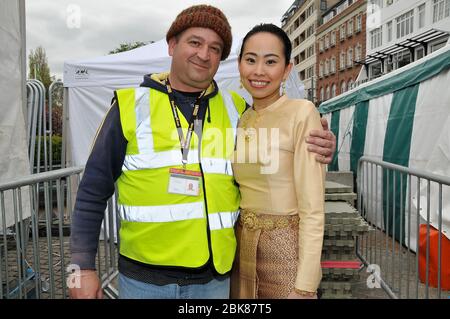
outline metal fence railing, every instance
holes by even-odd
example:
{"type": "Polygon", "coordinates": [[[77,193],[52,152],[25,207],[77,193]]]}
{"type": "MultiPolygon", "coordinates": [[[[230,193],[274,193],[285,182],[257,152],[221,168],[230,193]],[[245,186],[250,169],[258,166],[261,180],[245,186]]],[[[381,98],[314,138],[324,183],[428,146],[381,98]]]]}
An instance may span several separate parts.
{"type": "Polygon", "coordinates": [[[48,159],[48,154],[47,150],[48,146],[48,140],[45,138],[47,134],[47,124],[45,110],[46,90],[43,84],[37,80],[27,80],[27,117],[26,121],[27,125],[27,132],[28,150],[30,162],[30,173],[39,173],[41,169],[40,164],[42,162],[41,158],[41,152],[45,158],[43,160],[45,168],[47,167],[48,159]],[[44,150],[42,153],[40,148],[43,146],[44,150]]]}
{"type": "Polygon", "coordinates": [[[413,169],[373,159],[362,157],[359,162],[358,171],[358,210],[371,226],[372,230],[367,235],[359,237],[357,243],[357,254],[368,268],[374,283],[379,284],[391,298],[431,298],[435,299],[450,298],[449,280],[450,276],[449,238],[450,234],[449,229],[450,177],[436,175],[413,169]]]}
{"type": "Polygon", "coordinates": [[[53,125],[54,120],[61,122],[62,126],[62,119],[53,119],[53,110],[57,102],[62,104],[63,88],[63,83],[59,80],[52,83],[48,89],[48,100],[46,89],[43,83],[35,79],[27,80],[27,112],[26,116],[27,132],[28,151],[30,163],[30,173],[38,173],[63,167],[60,158],[56,163],[54,158],[53,141],[52,137],[56,134],[53,125]]]}
{"type": "MultiPolygon", "coordinates": [[[[12,181],[0,184],[0,299],[18,298],[22,299],[31,298],[43,299],[68,298],[68,293],[66,282],[67,268],[70,263],[69,243],[72,208],[83,167],[56,170],[32,175],[12,181]]],[[[115,232],[118,226],[114,224],[115,201],[110,199],[105,216],[105,220],[98,251],[97,268],[106,296],[112,298],[118,296],[113,284],[117,273],[117,248],[115,232]]]]}

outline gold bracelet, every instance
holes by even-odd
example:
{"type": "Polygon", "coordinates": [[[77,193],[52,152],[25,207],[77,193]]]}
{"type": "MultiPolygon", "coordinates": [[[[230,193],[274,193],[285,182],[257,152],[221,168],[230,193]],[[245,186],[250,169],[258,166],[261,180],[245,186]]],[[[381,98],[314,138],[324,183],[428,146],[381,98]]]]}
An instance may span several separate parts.
{"type": "Polygon", "coordinates": [[[302,296],[305,296],[312,297],[316,295],[316,292],[313,292],[302,290],[295,288],[294,287],[294,291],[298,294],[302,296]]]}

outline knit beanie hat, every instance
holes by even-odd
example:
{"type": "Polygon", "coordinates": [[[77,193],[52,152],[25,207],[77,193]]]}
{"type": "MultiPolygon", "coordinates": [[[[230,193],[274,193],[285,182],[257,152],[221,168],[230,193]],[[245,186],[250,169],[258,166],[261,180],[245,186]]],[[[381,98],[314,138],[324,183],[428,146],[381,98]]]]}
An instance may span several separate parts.
{"type": "Polygon", "coordinates": [[[225,60],[228,56],[230,52],[232,43],[232,38],[231,27],[226,17],[220,9],[209,5],[194,5],[184,10],[180,13],[178,15],[167,33],[166,37],[167,43],[172,37],[176,36],[187,29],[193,27],[199,27],[211,29],[217,33],[222,38],[224,45],[221,60],[225,60]]]}

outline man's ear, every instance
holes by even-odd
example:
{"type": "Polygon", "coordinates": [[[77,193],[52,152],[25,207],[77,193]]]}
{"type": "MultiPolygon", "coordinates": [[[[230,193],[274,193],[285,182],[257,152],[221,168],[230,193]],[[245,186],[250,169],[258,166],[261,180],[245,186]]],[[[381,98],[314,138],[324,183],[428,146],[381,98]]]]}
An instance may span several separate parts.
{"type": "Polygon", "coordinates": [[[175,36],[171,38],[170,38],[168,42],[168,52],[169,56],[173,56],[174,50],[176,46],[178,41],[176,37],[175,36]]]}

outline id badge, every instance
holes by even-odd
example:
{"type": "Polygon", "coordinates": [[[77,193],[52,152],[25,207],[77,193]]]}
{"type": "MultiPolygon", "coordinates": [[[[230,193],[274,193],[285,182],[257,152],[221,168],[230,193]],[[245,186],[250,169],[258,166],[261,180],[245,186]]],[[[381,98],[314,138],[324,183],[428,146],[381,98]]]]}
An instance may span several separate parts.
{"type": "Polygon", "coordinates": [[[169,180],[168,193],[174,194],[178,194],[190,196],[198,196],[200,193],[200,185],[201,173],[196,171],[192,171],[180,169],[171,168],[169,171],[170,175],[169,180]]]}

